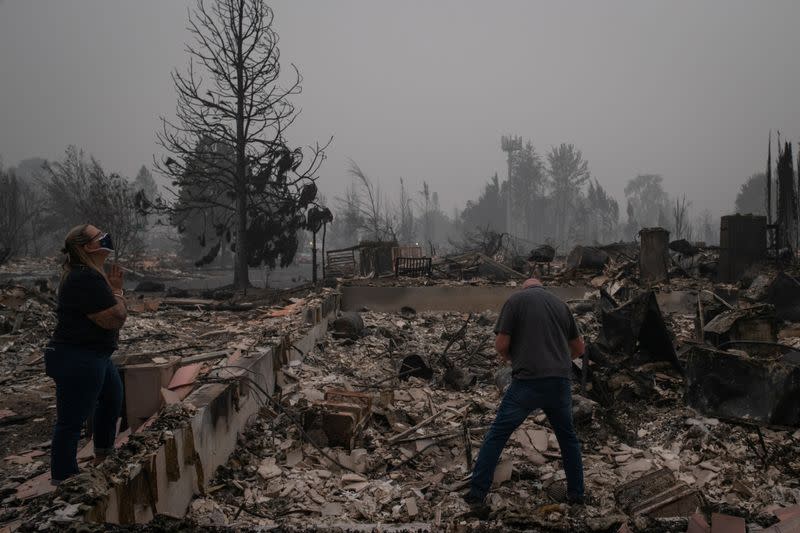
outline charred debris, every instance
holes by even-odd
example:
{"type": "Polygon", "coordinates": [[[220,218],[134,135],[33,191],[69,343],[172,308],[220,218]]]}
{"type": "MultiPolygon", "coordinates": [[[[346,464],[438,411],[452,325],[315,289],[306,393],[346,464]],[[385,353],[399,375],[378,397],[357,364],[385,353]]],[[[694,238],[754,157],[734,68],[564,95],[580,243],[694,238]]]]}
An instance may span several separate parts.
{"type": "MultiPolygon", "coordinates": [[[[642,231],[640,243],[576,248],[562,257],[544,246],[516,259],[501,249],[491,256],[479,251],[427,259],[420,249],[377,244],[327,253],[326,280],[334,289],[303,288],[284,293],[202,299],[199,294],[168,295],[165,286],[137,294],[119,360],[126,378],[126,414],[116,457],[94,469],[84,462],[85,473],[54,491],[46,484],[49,424],[52,420],[53,391],[41,368],[41,346],[52,323],[53,287],[44,282],[5,284],[0,291],[0,381],[9,392],[0,412],[0,431],[8,453],[2,464],[3,526],[7,531],[89,526],[108,521],[108,495],[160,448],[198,416],[198,393],[212,386],[232,387],[224,368],[247,365],[265,355],[265,346],[284,346],[273,353],[274,383],[272,390],[240,377],[234,404],[258,397],[258,408],[237,437],[234,451],[211,472],[192,466],[195,477],[185,515],[160,511],[164,494],[127,484],[132,507],[102,527],[126,530],[148,508],[153,530],[408,531],[717,531],[792,531],[800,515],[800,321],[798,272],[789,264],[778,263],[765,246],[760,254],[739,253],[737,235],[768,230],[762,217],[725,217],[720,248],[669,239],[666,231],[656,228],[642,231]],[[460,498],[482,438],[510,376],[494,359],[492,330],[501,299],[483,309],[456,312],[431,301],[382,312],[368,306],[344,309],[348,288],[453,287],[464,293],[481,286],[509,292],[534,273],[568,302],[589,344],[585,355],[574,363],[574,415],[583,447],[589,503],[570,508],[557,500],[564,481],[557,444],[543,414],[534,415],[513,435],[497,470],[488,516],[474,516],[460,498]],[[131,394],[145,366],[158,368],[163,375],[153,394],[131,394]],[[291,356],[302,331],[319,333],[299,356],[291,356]],[[336,253],[351,257],[351,268],[334,269],[336,253]],[[335,306],[318,307],[330,295],[342,295],[335,306]],[[418,261],[411,272],[401,270],[407,259],[418,261]],[[739,272],[737,280],[719,282],[729,272],[739,272]]],[[[204,437],[194,429],[197,446],[204,437]]]]}

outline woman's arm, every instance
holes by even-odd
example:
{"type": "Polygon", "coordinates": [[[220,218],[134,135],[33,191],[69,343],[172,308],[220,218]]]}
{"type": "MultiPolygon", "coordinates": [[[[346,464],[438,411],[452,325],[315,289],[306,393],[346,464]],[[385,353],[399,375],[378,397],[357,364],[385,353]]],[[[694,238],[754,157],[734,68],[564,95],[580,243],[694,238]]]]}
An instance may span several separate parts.
{"type": "Polygon", "coordinates": [[[125,323],[127,316],[127,309],[125,300],[123,294],[123,276],[122,271],[117,264],[113,264],[108,277],[108,282],[116,301],[115,305],[96,313],[88,314],[88,318],[102,328],[109,330],[116,330],[121,328],[125,323]]]}
{"type": "Polygon", "coordinates": [[[119,293],[115,293],[114,295],[118,302],[112,307],[99,312],[87,315],[89,319],[99,326],[104,329],[113,330],[120,329],[125,323],[127,316],[127,309],[124,297],[119,293]]]}

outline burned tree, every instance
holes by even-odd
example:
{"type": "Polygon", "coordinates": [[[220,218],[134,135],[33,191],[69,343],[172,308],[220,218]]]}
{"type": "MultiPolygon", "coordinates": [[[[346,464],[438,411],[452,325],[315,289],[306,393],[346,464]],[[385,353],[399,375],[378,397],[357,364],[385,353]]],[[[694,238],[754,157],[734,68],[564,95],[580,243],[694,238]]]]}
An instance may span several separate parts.
{"type": "Polygon", "coordinates": [[[466,233],[476,230],[488,229],[498,233],[502,233],[506,231],[504,212],[504,204],[501,192],[501,187],[496,173],[484,186],[484,190],[476,201],[469,200],[461,214],[461,218],[466,233]]]}
{"type": "Polygon", "coordinates": [[[644,174],[632,179],[626,184],[624,191],[627,201],[627,238],[633,238],[641,228],[659,226],[666,227],[665,212],[669,207],[669,198],[662,185],[663,181],[662,176],[655,174],[644,174]]]}
{"type": "Polygon", "coordinates": [[[400,181],[400,193],[394,218],[397,226],[397,238],[400,243],[410,243],[414,241],[417,231],[416,223],[412,201],[407,192],[403,178],[401,176],[400,181]]]}
{"type": "Polygon", "coordinates": [[[64,160],[46,164],[43,181],[44,193],[44,215],[43,226],[50,231],[63,232],[71,226],[89,222],[114,235],[116,255],[134,254],[141,250],[147,220],[137,206],[135,189],[128,180],[115,173],[107,173],[96,159],[89,157],[88,161],[83,152],[74,146],[68,146],[64,160]]]}
{"type": "Polygon", "coordinates": [[[332,227],[333,231],[332,240],[339,246],[343,247],[353,245],[359,241],[359,233],[364,226],[360,208],[358,192],[354,183],[349,183],[345,189],[344,196],[336,198],[337,206],[335,221],[332,227]]]}
{"type": "Polygon", "coordinates": [[[616,236],[617,227],[619,220],[619,204],[601,185],[595,178],[594,182],[590,181],[586,196],[586,203],[589,213],[589,227],[587,232],[592,238],[593,242],[608,242],[616,236]]]}
{"type": "Polygon", "coordinates": [[[350,173],[359,185],[357,196],[357,204],[363,231],[374,241],[396,241],[396,233],[386,200],[379,186],[372,181],[355,162],[351,161],[350,173]]]}
{"type": "Polygon", "coordinates": [[[751,214],[762,215],[767,214],[767,208],[772,203],[766,197],[766,190],[772,189],[764,173],[757,173],[752,175],[741,185],[734,204],[735,212],[739,214],[751,214]]]}
{"type": "Polygon", "coordinates": [[[562,143],[560,146],[552,148],[547,154],[548,170],[555,210],[554,214],[556,225],[556,241],[561,245],[569,238],[567,233],[570,221],[570,216],[581,193],[582,187],[591,179],[587,161],[583,159],[581,150],[576,149],[574,145],[562,143]]]}
{"type": "Polygon", "coordinates": [[[781,249],[792,252],[797,249],[798,227],[798,205],[797,192],[795,188],[792,152],[791,144],[787,142],[783,150],[779,152],[777,166],[777,179],[778,197],[777,210],[778,244],[781,249]]]}
{"type": "Polygon", "coordinates": [[[510,176],[507,186],[506,194],[510,194],[511,201],[512,219],[518,221],[509,232],[518,237],[539,242],[546,237],[547,221],[546,209],[547,201],[545,192],[546,184],[546,171],[540,155],[536,151],[532,143],[528,141],[524,146],[510,154],[510,176]]]}
{"type": "Polygon", "coordinates": [[[685,193],[681,198],[676,197],[672,211],[675,234],[675,239],[681,239],[687,237],[687,234],[691,232],[689,219],[688,218],[688,210],[692,203],[686,199],[685,193]]]}
{"type": "Polygon", "coordinates": [[[156,137],[168,155],[155,163],[158,170],[172,178],[172,184],[180,193],[181,201],[165,208],[174,214],[203,211],[207,219],[202,231],[213,235],[213,241],[202,239],[210,251],[204,259],[211,261],[224,243],[235,253],[234,286],[241,289],[249,286],[248,268],[265,264],[271,267],[289,265],[298,249],[298,231],[306,226],[305,211],[316,202],[315,176],[324,158],[324,146],[310,147],[310,157],[305,158],[302,149],[288,147],[284,135],[298,113],[289,98],[301,91],[301,76],[295,66],[288,86],[280,82],[281,69],[277,34],[273,28],[273,13],[263,0],[199,0],[189,18],[189,30],[196,41],[187,47],[191,61],[187,73],[173,72],[172,77],[178,98],[176,120],[162,118],[163,127],[156,137]],[[205,76],[196,71],[197,67],[205,71],[205,76]]]}
{"type": "Polygon", "coordinates": [[[27,221],[27,215],[24,204],[25,195],[25,187],[12,172],[7,172],[0,168],[0,265],[11,259],[18,252],[24,240],[24,227],[27,221]]]}

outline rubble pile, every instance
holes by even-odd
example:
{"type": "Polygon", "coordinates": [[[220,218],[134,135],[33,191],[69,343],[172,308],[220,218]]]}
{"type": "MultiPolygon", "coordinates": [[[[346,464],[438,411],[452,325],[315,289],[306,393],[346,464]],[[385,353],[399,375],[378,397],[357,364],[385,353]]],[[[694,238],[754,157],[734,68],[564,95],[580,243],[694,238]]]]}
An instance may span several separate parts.
{"type": "MultiPolygon", "coordinates": [[[[577,361],[573,411],[583,448],[589,503],[583,507],[567,507],[555,498],[564,479],[557,443],[543,413],[533,414],[512,437],[497,468],[489,518],[475,516],[461,499],[473,462],[509,377],[503,378],[492,350],[492,328],[497,314],[416,313],[410,308],[400,314],[362,313],[363,330],[354,336],[351,322],[335,329],[305,360],[284,370],[280,398],[266,404],[258,421],[244,436],[228,464],[217,473],[211,493],[194,501],[189,517],[194,523],[238,528],[281,527],[287,530],[352,530],[377,524],[402,524],[406,531],[473,530],[616,531],[622,524],[634,531],[685,531],[690,514],[698,509],[740,516],[753,528],[778,522],[772,510],[800,503],[800,431],[771,429],[713,419],[684,406],[683,355],[643,356],[642,339],[627,352],[604,352],[603,313],[599,290],[572,307],[593,347],[589,358],[577,361]],[[331,400],[330,392],[343,391],[351,397],[331,400]],[[589,370],[581,386],[582,364],[589,370]]],[[[674,316],[648,316],[666,330],[675,326],[674,316]]],[[[653,293],[643,292],[637,309],[652,309],[653,293]]],[[[650,331],[653,326],[638,320],[638,329],[650,331]]],[[[679,323],[692,324],[692,316],[679,323]]]]}
{"type": "MultiPolygon", "coordinates": [[[[487,517],[462,501],[472,466],[511,373],[495,356],[493,327],[498,313],[419,312],[408,306],[396,313],[340,312],[330,320],[328,334],[302,358],[275,359],[276,393],[271,397],[259,389],[260,413],[240,437],[236,450],[191,505],[186,519],[165,528],[307,531],[708,531],[730,526],[732,531],[785,530],[800,513],[800,332],[794,295],[800,286],[795,273],[760,265],[734,285],[712,283],[716,250],[677,240],[670,245],[669,279],[646,283],[639,279],[638,249],[625,244],[581,249],[571,255],[571,265],[542,276],[548,286],[570,287],[568,304],[587,342],[586,354],[574,361],[573,415],[582,444],[588,500],[585,506],[566,506],[559,446],[543,412],[534,413],[511,437],[498,465],[487,517]]],[[[182,400],[199,384],[212,381],[218,370],[286,341],[288,333],[312,326],[306,311],[331,294],[332,290],[265,296],[218,293],[206,295],[135,293],[129,299],[130,314],[115,359],[129,371],[138,365],[174,365],[182,369],[162,391],[163,408],[154,415],[148,412],[124,435],[117,456],[69,481],[53,495],[32,496],[45,473],[54,404],[53,384],[43,373],[41,350],[53,325],[53,289],[47,282],[29,286],[0,286],[0,382],[6,391],[0,404],[0,442],[8,451],[0,466],[0,523],[52,524],[81,517],[104,491],[192,416],[192,406],[182,400]]],[[[431,278],[370,280],[361,285],[520,285],[522,274],[483,254],[463,254],[435,262],[431,278]]],[[[553,260],[549,250],[541,250],[535,261],[553,260]]]]}
{"type": "MultiPolygon", "coordinates": [[[[46,469],[43,460],[47,459],[46,448],[39,444],[49,441],[55,412],[54,407],[55,395],[51,380],[44,375],[42,363],[42,349],[55,324],[55,316],[53,311],[55,295],[50,284],[44,280],[29,287],[13,284],[0,285],[0,390],[4,391],[0,399],[0,445],[4,451],[5,459],[0,462],[0,479],[8,475],[13,475],[22,480],[35,476],[46,469]]],[[[0,498],[11,489],[8,483],[4,484],[0,481],[0,498]]]]}

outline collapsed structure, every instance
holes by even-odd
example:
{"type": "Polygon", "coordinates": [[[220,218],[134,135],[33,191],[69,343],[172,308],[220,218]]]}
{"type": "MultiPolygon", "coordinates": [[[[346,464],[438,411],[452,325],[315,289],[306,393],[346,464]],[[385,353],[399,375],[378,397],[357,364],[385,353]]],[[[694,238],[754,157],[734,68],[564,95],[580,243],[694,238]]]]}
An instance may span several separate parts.
{"type": "MultiPolygon", "coordinates": [[[[492,529],[562,531],[745,531],[790,531],[800,523],[800,365],[797,297],[800,285],[791,269],[779,268],[764,253],[738,254],[737,239],[724,240],[720,250],[681,241],[669,242],[662,229],[643,232],[642,245],[583,246],[561,259],[542,248],[531,253],[526,268],[537,271],[547,287],[569,304],[590,347],[575,364],[573,413],[583,445],[589,503],[578,508],[556,502],[563,475],[556,441],[543,414],[532,416],[513,436],[497,470],[489,517],[474,516],[461,498],[476,452],[510,376],[492,356],[492,329],[500,306],[530,272],[514,270],[515,260],[474,253],[427,259],[419,250],[373,245],[328,255],[328,288],[301,287],[290,292],[208,299],[168,296],[165,291],[135,294],[118,358],[126,388],[124,415],[116,457],[92,469],[84,462],[92,455],[90,444],[80,452],[85,471],[54,491],[49,485],[47,463],[52,388],[42,371],[40,350],[52,325],[53,288],[44,280],[4,286],[0,298],[2,382],[9,390],[0,407],[0,428],[9,453],[2,465],[3,526],[7,531],[55,528],[77,523],[178,523],[194,527],[297,531],[455,531],[492,529]],[[737,283],[716,282],[734,271],[737,283]]],[[[763,219],[730,222],[764,227],[763,219]]]]}

